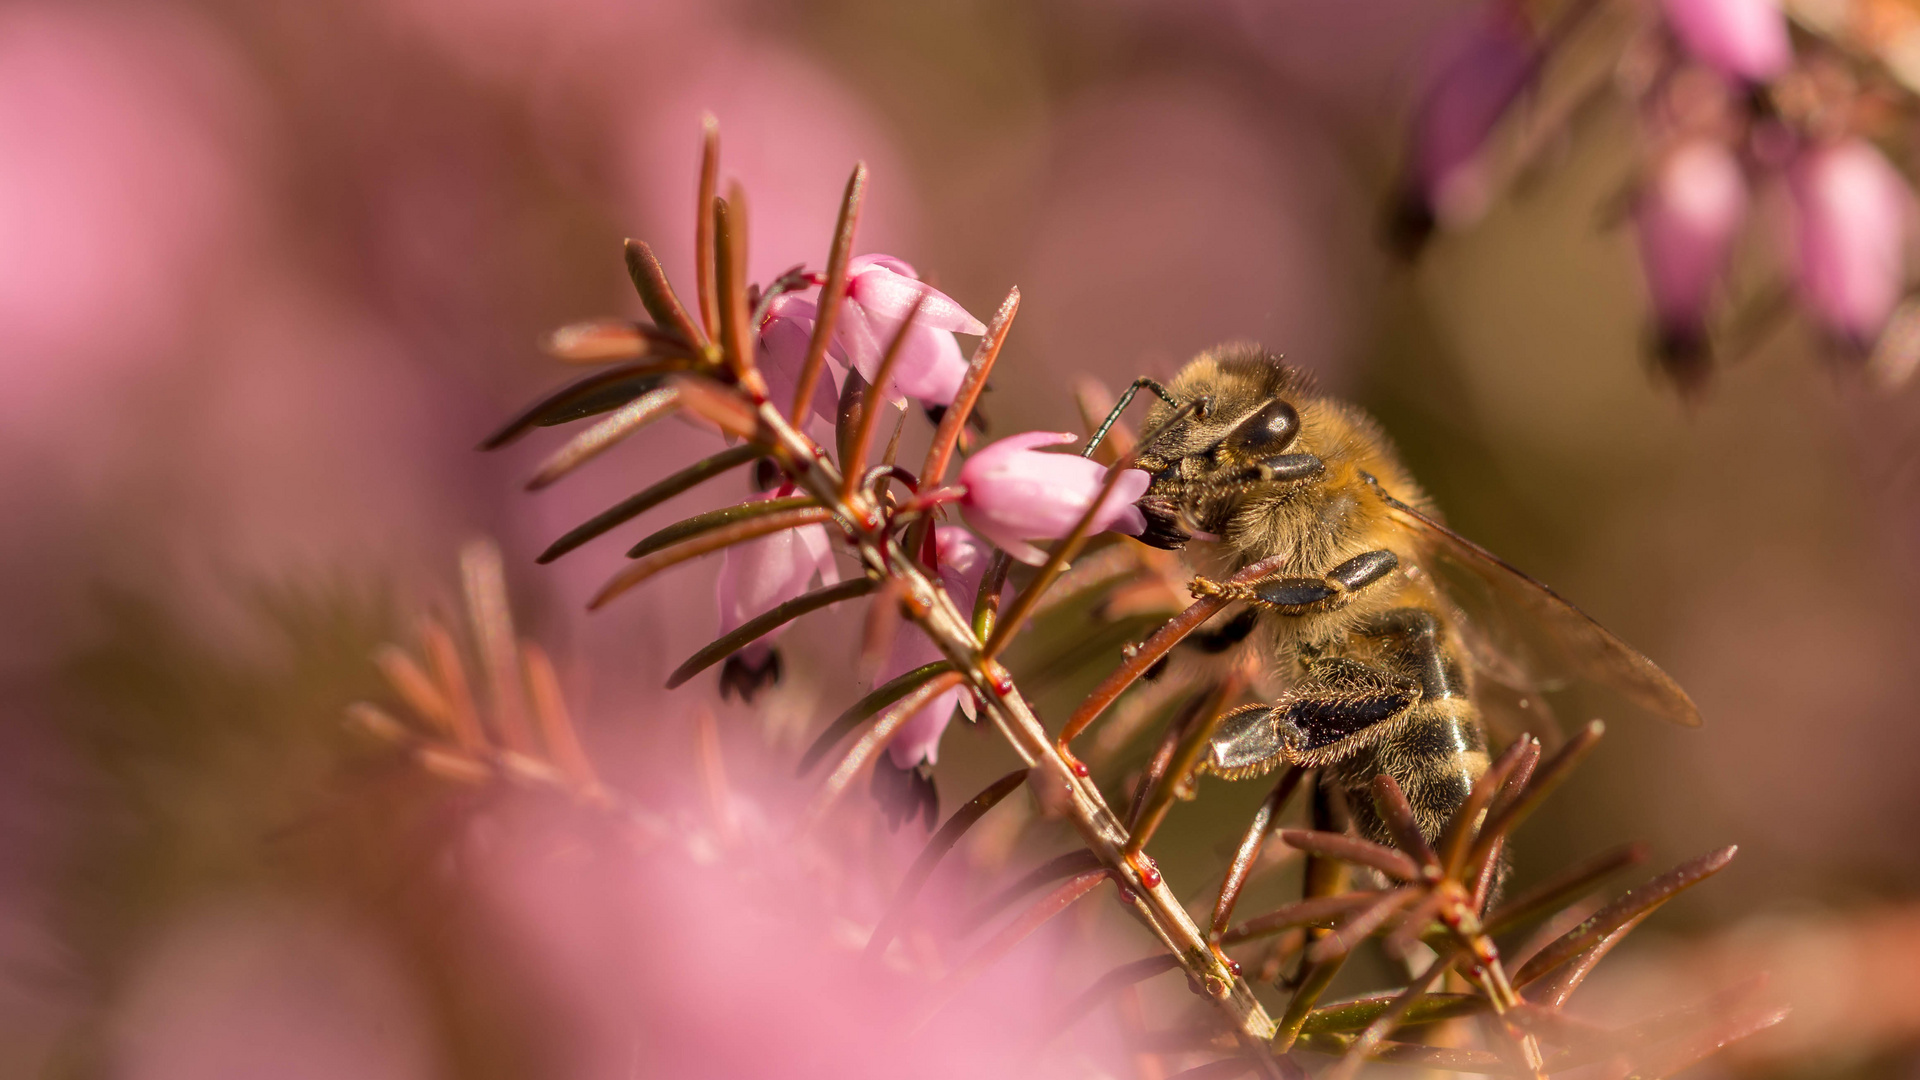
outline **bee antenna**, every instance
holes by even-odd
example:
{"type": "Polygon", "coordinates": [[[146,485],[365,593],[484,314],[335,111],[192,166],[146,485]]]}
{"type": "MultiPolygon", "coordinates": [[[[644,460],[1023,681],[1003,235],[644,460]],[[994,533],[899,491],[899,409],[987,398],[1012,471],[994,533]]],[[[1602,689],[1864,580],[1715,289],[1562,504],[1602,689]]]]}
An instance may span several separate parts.
{"type": "Polygon", "coordinates": [[[1162,401],[1177,409],[1181,405],[1161,384],[1150,378],[1142,377],[1136,379],[1121,395],[1105,419],[1087,442],[1081,453],[1082,458],[1090,458],[1139,391],[1144,388],[1152,390],[1162,401]]]}

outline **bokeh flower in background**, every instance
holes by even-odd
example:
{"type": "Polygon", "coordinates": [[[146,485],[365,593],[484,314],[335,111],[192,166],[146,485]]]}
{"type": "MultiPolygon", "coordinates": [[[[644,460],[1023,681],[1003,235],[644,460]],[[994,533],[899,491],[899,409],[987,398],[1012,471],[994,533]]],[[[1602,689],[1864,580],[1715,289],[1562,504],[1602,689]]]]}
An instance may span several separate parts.
{"type": "Polygon", "coordinates": [[[1904,258],[1913,191],[1875,146],[1858,139],[1808,149],[1792,167],[1790,178],[1796,216],[1795,226],[1797,279],[1802,298],[1821,326],[1856,349],[1870,350],[1905,288],[1904,258]]]}
{"type": "Polygon", "coordinates": [[[1696,60],[1730,76],[1753,83],[1763,82],[1782,75],[1793,63],[1793,53],[1785,14],[1776,0],[1661,0],[1661,11],[1678,41],[1696,60]]]}
{"type": "Polygon", "coordinates": [[[158,9],[92,9],[71,5],[15,4],[0,10],[0,180],[0,351],[7,359],[0,367],[0,423],[14,439],[68,432],[73,410],[115,403],[182,345],[196,320],[205,317],[221,271],[257,222],[257,174],[249,154],[258,150],[257,90],[215,32],[184,13],[158,9]]]}
{"type": "MultiPolygon", "coordinates": [[[[959,476],[965,492],[960,504],[967,524],[1017,559],[1038,566],[1046,555],[1029,541],[1066,538],[1100,493],[1109,469],[1076,455],[1041,453],[1038,448],[1080,441],[1068,432],[1029,432],[996,440],[969,457],[959,476]]],[[[1147,525],[1142,511],[1135,505],[1150,481],[1144,471],[1130,468],[1103,497],[1088,533],[1112,530],[1137,536],[1147,525]]]]}
{"type": "MultiPolygon", "coordinates": [[[[1740,163],[1723,144],[1698,138],[1676,147],[1658,164],[1636,201],[1634,221],[1642,262],[1663,352],[1670,356],[1696,356],[1704,350],[1708,312],[1749,209],[1749,194],[1740,163]]],[[[1697,365],[1669,365],[1671,370],[1703,370],[1697,365]]]]}
{"type": "Polygon", "coordinates": [[[1402,226],[1417,235],[1422,218],[1453,229],[1482,215],[1490,197],[1483,153],[1495,128],[1535,78],[1539,48],[1519,5],[1508,0],[1480,4],[1459,19],[1430,54],[1430,68],[1410,130],[1408,207],[1403,211],[1412,218],[1402,226]]]}

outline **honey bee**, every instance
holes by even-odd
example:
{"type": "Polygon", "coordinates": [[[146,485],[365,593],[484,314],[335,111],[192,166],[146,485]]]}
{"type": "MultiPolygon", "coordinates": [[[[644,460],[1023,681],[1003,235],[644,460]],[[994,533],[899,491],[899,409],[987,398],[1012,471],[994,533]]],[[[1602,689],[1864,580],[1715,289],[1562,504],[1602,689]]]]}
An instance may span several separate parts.
{"type": "Polygon", "coordinates": [[[1253,610],[1289,688],[1275,701],[1242,706],[1219,719],[1200,767],[1228,779],[1256,776],[1284,764],[1319,770],[1322,784],[1343,792],[1358,831],[1377,842],[1391,839],[1367,792],[1373,777],[1385,773],[1401,784],[1425,837],[1434,842],[1489,764],[1488,732],[1480,702],[1492,684],[1537,690],[1551,681],[1584,680],[1604,685],[1649,713],[1689,726],[1701,722],[1693,701],[1665,672],[1551,590],[1444,526],[1376,423],[1359,409],[1317,392],[1308,377],[1255,345],[1229,345],[1198,356],[1165,387],[1140,380],[1162,398],[1149,414],[1136,465],[1152,477],[1140,506],[1149,522],[1141,539],[1154,546],[1178,550],[1197,537],[1208,541],[1214,576],[1195,579],[1194,594],[1242,600],[1253,610]],[[1273,576],[1241,585],[1224,581],[1243,567],[1278,555],[1286,561],[1273,576]]]}

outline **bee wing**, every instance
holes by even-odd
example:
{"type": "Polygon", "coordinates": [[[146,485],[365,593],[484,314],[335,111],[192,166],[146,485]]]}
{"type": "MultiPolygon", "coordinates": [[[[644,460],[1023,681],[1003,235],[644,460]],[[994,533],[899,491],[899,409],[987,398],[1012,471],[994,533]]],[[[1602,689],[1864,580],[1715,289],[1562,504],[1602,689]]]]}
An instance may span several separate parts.
{"type": "Polygon", "coordinates": [[[1531,675],[1591,681],[1612,689],[1633,704],[1657,716],[1687,726],[1699,726],[1702,718],[1688,695],[1658,666],[1547,587],[1466,538],[1381,491],[1398,523],[1419,539],[1446,591],[1483,632],[1498,635],[1497,650],[1516,657],[1531,675]]]}
{"type": "Polygon", "coordinates": [[[1525,665],[1495,643],[1479,620],[1471,619],[1443,586],[1417,565],[1405,567],[1403,573],[1429,582],[1433,592],[1433,600],[1448,617],[1476,674],[1473,697],[1498,744],[1504,745],[1523,733],[1535,735],[1551,751],[1563,738],[1554,711],[1543,691],[1552,689],[1528,671],[1525,665]]]}

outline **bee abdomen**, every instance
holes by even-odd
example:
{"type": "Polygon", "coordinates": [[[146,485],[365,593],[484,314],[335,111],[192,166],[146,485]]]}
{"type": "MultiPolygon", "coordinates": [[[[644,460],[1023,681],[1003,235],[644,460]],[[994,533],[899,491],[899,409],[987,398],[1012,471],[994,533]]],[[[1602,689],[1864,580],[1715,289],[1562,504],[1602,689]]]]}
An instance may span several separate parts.
{"type": "Polygon", "coordinates": [[[1407,797],[1423,836],[1432,844],[1437,841],[1488,764],[1485,735],[1477,713],[1466,698],[1455,696],[1417,703],[1391,736],[1339,766],[1338,772],[1356,822],[1365,837],[1389,844],[1393,839],[1373,807],[1370,786],[1375,775],[1391,775],[1407,797]]]}

